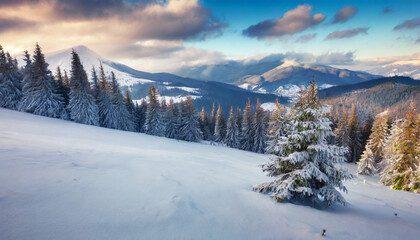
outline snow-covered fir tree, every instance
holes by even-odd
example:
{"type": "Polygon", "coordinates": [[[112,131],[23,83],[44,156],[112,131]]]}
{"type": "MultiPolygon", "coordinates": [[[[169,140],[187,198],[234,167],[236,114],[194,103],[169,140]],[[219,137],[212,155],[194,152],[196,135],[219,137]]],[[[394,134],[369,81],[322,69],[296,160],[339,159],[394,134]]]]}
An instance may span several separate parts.
{"type": "Polygon", "coordinates": [[[406,114],[406,120],[402,122],[400,130],[394,129],[397,136],[394,137],[395,145],[395,153],[393,159],[391,159],[391,163],[387,169],[383,172],[381,181],[387,185],[391,186],[392,189],[410,191],[420,193],[420,123],[419,114],[415,112],[413,108],[406,114]]]}
{"type": "Polygon", "coordinates": [[[356,111],[356,107],[353,103],[351,110],[351,112],[348,129],[350,142],[349,145],[349,159],[347,159],[351,162],[357,162],[360,158],[361,153],[362,151],[361,140],[361,136],[359,123],[358,116],[356,111]]]}
{"type": "Polygon", "coordinates": [[[376,115],[373,125],[372,129],[372,133],[370,135],[360,160],[357,172],[359,174],[370,175],[382,170],[381,169],[380,163],[383,158],[383,151],[386,140],[389,134],[389,126],[388,121],[389,117],[388,115],[388,111],[386,111],[376,115]]]}
{"type": "Polygon", "coordinates": [[[217,142],[224,143],[224,142],[226,135],[226,125],[222,109],[220,105],[219,106],[216,114],[214,135],[216,143],[217,142]]]}
{"type": "Polygon", "coordinates": [[[127,108],[125,101],[120,89],[114,73],[112,71],[111,73],[111,86],[112,96],[111,98],[113,111],[112,109],[113,119],[113,124],[112,128],[113,128],[126,131],[135,131],[135,124],[133,121],[133,117],[127,108]]]}
{"type": "Polygon", "coordinates": [[[133,101],[131,97],[131,95],[128,88],[127,87],[126,92],[125,102],[127,109],[128,109],[130,118],[134,125],[134,129],[136,132],[140,132],[140,129],[138,123],[139,120],[138,117],[136,110],[136,106],[133,101]]]}
{"type": "Polygon", "coordinates": [[[114,128],[114,120],[113,120],[116,115],[114,112],[115,108],[112,107],[111,93],[111,89],[104,71],[102,64],[100,62],[99,74],[98,89],[96,101],[98,106],[99,112],[99,118],[100,126],[108,128],[114,128]]]}
{"type": "Polygon", "coordinates": [[[21,85],[22,77],[18,71],[18,67],[15,62],[7,52],[6,54],[0,44],[0,107],[3,107],[11,109],[18,109],[19,102],[22,96],[21,85]]]}
{"type": "Polygon", "coordinates": [[[209,119],[208,115],[205,111],[204,107],[202,107],[202,110],[200,116],[200,128],[203,134],[203,139],[211,141],[212,139],[212,135],[210,129],[209,123],[209,119]]]}
{"type": "Polygon", "coordinates": [[[226,136],[224,141],[227,146],[230,147],[234,148],[238,148],[240,147],[239,136],[238,128],[236,120],[233,113],[233,109],[231,106],[229,117],[227,122],[226,131],[226,136]]]}
{"type": "Polygon", "coordinates": [[[249,98],[246,107],[242,116],[242,120],[241,137],[240,136],[241,144],[241,149],[249,151],[252,151],[253,142],[252,125],[252,116],[251,111],[250,100],[249,98]]]}
{"type": "Polygon", "coordinates": [[[214,134],[216,118],[216,112],[215,105],[213,102],[212,109],[212,110],[209,116],[209,128],[211,133],[212,139],[213,141],[214,139],[214,134]]]}
{"type": "Polygon", "coordinates": [[[242,119],[241,112],[239,107],[237,107],[236,115],[235,117],[235,121],[237,125],[238,131],[238,138],[240,144],[241,140],[240,142],[241,133],[242,123],[242,119]]]}
{"type": "Polygon", "coordinates": [[[149,88],[149,97],[150,101],[147,107],[147,111],[145,125],[145,133],[152,135],[160,136],[164,135],[163,134],[162,124],[159,111],[159,103],[157,99],[157,90],[155,86],[154,85],[149,88]]]}
{"type": "MultiPolygon", "coordinates": [[[[96,70],[94,66],[92,66],[91,74],[92,86],[92,95],[96,98],[94,99],[98,99],[98,98],[100,94],[101,89],[99,85],[99,81],[98,76],[96,72],[96,70]]],[[[59,67],[58,68],[59,70],[59,67]]]]}
{"type": "Polygon", "coordinates": [[[276,108],[271,115],[268,129],[267,133],[268,133],[266,152],[270,154],[279,155],[281,148],[280,150],[281,143],[287,140],[286,134],[289,127],[290,128],[288,120],[288,116],[287,116],[285,107],[279,103],[276,99],[276,108]]]}
{"type": "Polygon", "coordinates": [[[137,127],[139,130],[139,132],[144,132],[144,127],[146,119],[147,105],[146,101],[143,99],[139,105],[136,104],[136,109],[137,123],[137,127]]]}
{"type": "MultiPolygon", "coordinates": [[[[347,109],[343,104],[342,111],[342,116],[340,117],[339,118],[338,122],[337,127],[334,132],[335,134],[335,144],[339,146],[346,147],[344,148],[350,149],[350,143],[349,126],[347,109]]],[[[347,160],[351,159],[350,158],[350,150],[346,156],[347,160]]]]}
{"type": "Polygon", "coordinates": [[[59,66],[57,66],[55,77],[55,84],[57,89],[57,93],[59,94],[63,97],[64,101],[64,105],[67,106],[69,102],[69,96],[70,90],[68,86],[64,84],[64,81],[63,76],[61,70],[59,66]]]}
{"type": "Polygon", "coordinates": [[[370,135],[372,131],[372,128],[374,120],[373,116],[370,114],[368,114],[365,118],[361,131],[361,140],[362,150],[364,150],[370,135]]]}
{"type": "Polygon", "coordinates": [[[273,181],[254,186],[254,190],[260,192],[270,194],[275,200],[282,201],[302,202],[317,207],[328,206],[335,203],[345,204],[345,200],[341,194],[335,189],[337,188],[347,193],[347,190],[343,184],[343,180],[349,179],[353,176],[336,164],[346,161],[344,155],[347,150],[345,148],[327,143],[327,136],[334,134],[330,126],[332,122],[326,117],[330,110],[329,107],[320,103],[317,96],[317,87],[314,79],[305,91],[301,90],[297,101],[293,107],[293,113],[290,117],[290,126],[286,131],[287,138],[281,138],[278,142],[278,155],[272,155],[271,162],[263,165],[263,171],[268,172],[268,176],[275,177],[273,181]]]}
{"type": "Polygon", "coordinates": [[[185,110],[185,114],[183,116],[181,120],[183,123],[180,129],[179,130],[179,138],[186,141],[193,142],[198,142],[203,138],[202,133],[200,129],[200,125],[198,117],[194,108],[192,104],[192,100],[191,96],[187,93],[187,105],[185,110]]]}
{"type": "Polygon", "coordinates": [[[36,44],[32,63],[26,58],[26,65],[24,71],[24,78],[23,95],[20,103],[19,110],[47,117],[68,119],[68,115],[64,105],[64,100],[62,96],[58,94],[51,73],[48,69],[48,65],[42,52],[40,46],[36,44]]]}
{"type": "Polygon", "coordinates": [[[381,164],[384,170],[380,173],[381,175],[381,182],[388,186],[392,184],[391,178],[393,170],[393,164],[398,160],[399,156],[399,144],[401,140],[402,129],[402,125],[405,119],[397,119],[392,123],[389,135],[385,142],[383,157],[381,164]]]}
{"type": "Polygon", "coordinates": [[[260,153],[264,153],[266,146],[266,116],[264,111],[262,107],[260,105],[258,97],[257,100],[257,105],[256,110],[254,116],[252,128],[253,140],[253,144],[252,151],[255,152],[260,153]]]}
{"type": "Polygon", "coordinates": [[[173,99],[171,98],[169,102],[166,118],[167,123],[165,125],[166,129],[165,130],[165,137],[175,139],[179,138],[177,119],[178,117],[178,112],[173,103],[173,99]]]}
{"type": "Polygon", "coordinates": [[[80,60],[79,56],[73,49],[72,54],[71,70],[70,85],[70,99],[68,109],[70,113],[70,117],[73,121],[84,124],[99,126],[99,110],[94,97],[92,96],[90,86],[87,75],[80,60]]]}

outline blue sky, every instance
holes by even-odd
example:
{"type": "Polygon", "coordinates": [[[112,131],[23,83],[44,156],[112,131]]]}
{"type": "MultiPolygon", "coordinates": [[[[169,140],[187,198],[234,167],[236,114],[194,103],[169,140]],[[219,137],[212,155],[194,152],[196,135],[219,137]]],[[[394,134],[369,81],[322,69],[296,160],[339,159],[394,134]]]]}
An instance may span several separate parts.
{"type": "Polygon", "coordinates": [[[366,0],[356,1],[334,0],[328,1],[232,0],[44,0],[0,0],[0,44],[14,55],[21,55],[25,49],[31,50],[37,41],[46,52],[52,52],[80,45],[85,45],[105,57],[144,71],[172,71],[182,67],[206,64],[215,64],[232,59],[254,58],[274,54],[299,53],[313,55],[312,59],[330,54],[335,54],[334,62],[327,61],[323,64],[363,66],[360,62],[365,61],[380,63],[403,60],[420,62],[420,0],[366,0]]]}
{"type": "Polygon", "coordinates": [[[205,6],[211,9],[217,17],[225,20],[229,25],[222,37],[201,41],[188,41],[185,45],[210,50],[220,51],[230,56],[235,56],[239,57],[290,51],[303,52],[310,52],[316,54],[321,54],[325,52],[343,52],[354,51],[359,58],[381,57],[400,55],[408,55],[420,50],[420,44],[415,42],[420,36],[420,28],[416,31],[393,31],[394,27],[406,20],[420,17],[420,1],[337,1],[282,1],[262,0],[258,1],[252,0],[233,0],[229,1],[217,0],[208,0],[203,2],[205,6]],[[323,13],[327,18],[320,24],[296,34],[291,38],[268,40],[251,39],[242,35],[242,31],[249,26],[267,19],[274,19],[282,16],[286,12],[303,4],[310,4],[313,8],[312,13],[323,13]],[[326,41],[324,39],[328,34],[334,31],[349,29],[359,27],[369,27],[368,33],[351,38],[326,41]],[[346,22],[338,24],[331,24],[334,15],[343,7],[348,5],[355,6],[358,10],[357,14],[346,22]],[[317,36],[312,41],[304,43],[297,43],[293,40],[300,35],[317,33],[317,36]],[[393,11],[386,14],[381,12],[387,7],[393,11]]]}

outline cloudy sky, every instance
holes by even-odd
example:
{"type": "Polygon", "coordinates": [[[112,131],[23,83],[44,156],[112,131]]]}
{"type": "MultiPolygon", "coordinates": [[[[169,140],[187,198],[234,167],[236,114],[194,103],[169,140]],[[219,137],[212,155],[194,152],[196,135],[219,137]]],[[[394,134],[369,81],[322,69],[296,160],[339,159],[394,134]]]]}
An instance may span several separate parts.
{"type": "Polygon", "coordinates": [[[52,52],[79,45],[85,45],[108,59],[126,64],[137,69],[147,71],[171,71],[184,66],[219,63],[231,59],[252,59],[274,54],[290,55],[305,54],[312,56],[312,62],[342,66],[352,69],[362,68],[370,64],[387,63],[393,61],[407,61],[420,63],[420,0],[381,1],[373,0],[348,1],[342,0],[316,1],[245,0],[40,0],[0,0],[0,44],[17,57],[26,49],[32,50],[35,42],[39,42],[45,52],[52,52]]]}

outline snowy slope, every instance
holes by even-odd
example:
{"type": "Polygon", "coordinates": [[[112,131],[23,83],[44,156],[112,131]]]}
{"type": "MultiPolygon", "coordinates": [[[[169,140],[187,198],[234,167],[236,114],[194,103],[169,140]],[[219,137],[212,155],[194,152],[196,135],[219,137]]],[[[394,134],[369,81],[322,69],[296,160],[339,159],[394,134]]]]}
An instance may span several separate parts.
{"type": "MultiPolygon", "coordinates": [[[[345,196],[349,203],[346,207],[336,206],[324,212],[309,207],[277,203],[265,195],[251,191],[252,185],[268,180],[257,165],[267,161],[267,156],[218,146],[183,142],[141,134],[94,127],[7,110],[0,108],[0,239],[203,239],[411,239],[418,239],[420,232],[420,196],[416,194],[391,190],[377,183],[377,178],[358,178],[346,184],[350,191],[345,196]],[[323,228],[327,230],[325,238],[320,235],[323,228]]],[[[355,171],[355,165],[348,165],[351,171],[355,171]]]]}

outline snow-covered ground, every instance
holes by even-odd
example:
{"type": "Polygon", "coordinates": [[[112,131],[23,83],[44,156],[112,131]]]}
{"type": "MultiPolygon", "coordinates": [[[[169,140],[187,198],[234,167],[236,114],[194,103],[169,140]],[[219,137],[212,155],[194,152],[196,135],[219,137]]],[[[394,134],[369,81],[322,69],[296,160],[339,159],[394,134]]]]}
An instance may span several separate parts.
{"type": "MultiPolygon", "coordinates": [[[[251,191],[252,185],[269,180],[257,165],[267,161],[268,156],[217,146],[184,142],[135,133],[106,129],[0,109],[0,240],[15,239],[381,239],[417,239],[420,235],[420,195],[392,190],[377,183],[378,178],[360,177],[346,184],[350,192],[344,195],[348,202],[345,207],[336,206],[324,211],[286,203],[276,203],[268,196],[251,191]],[[322,229],[326,229],[326,236],[321,236],[322,229]]],[[[346,165],[352,172],[356,165],[346,165]]]]}

